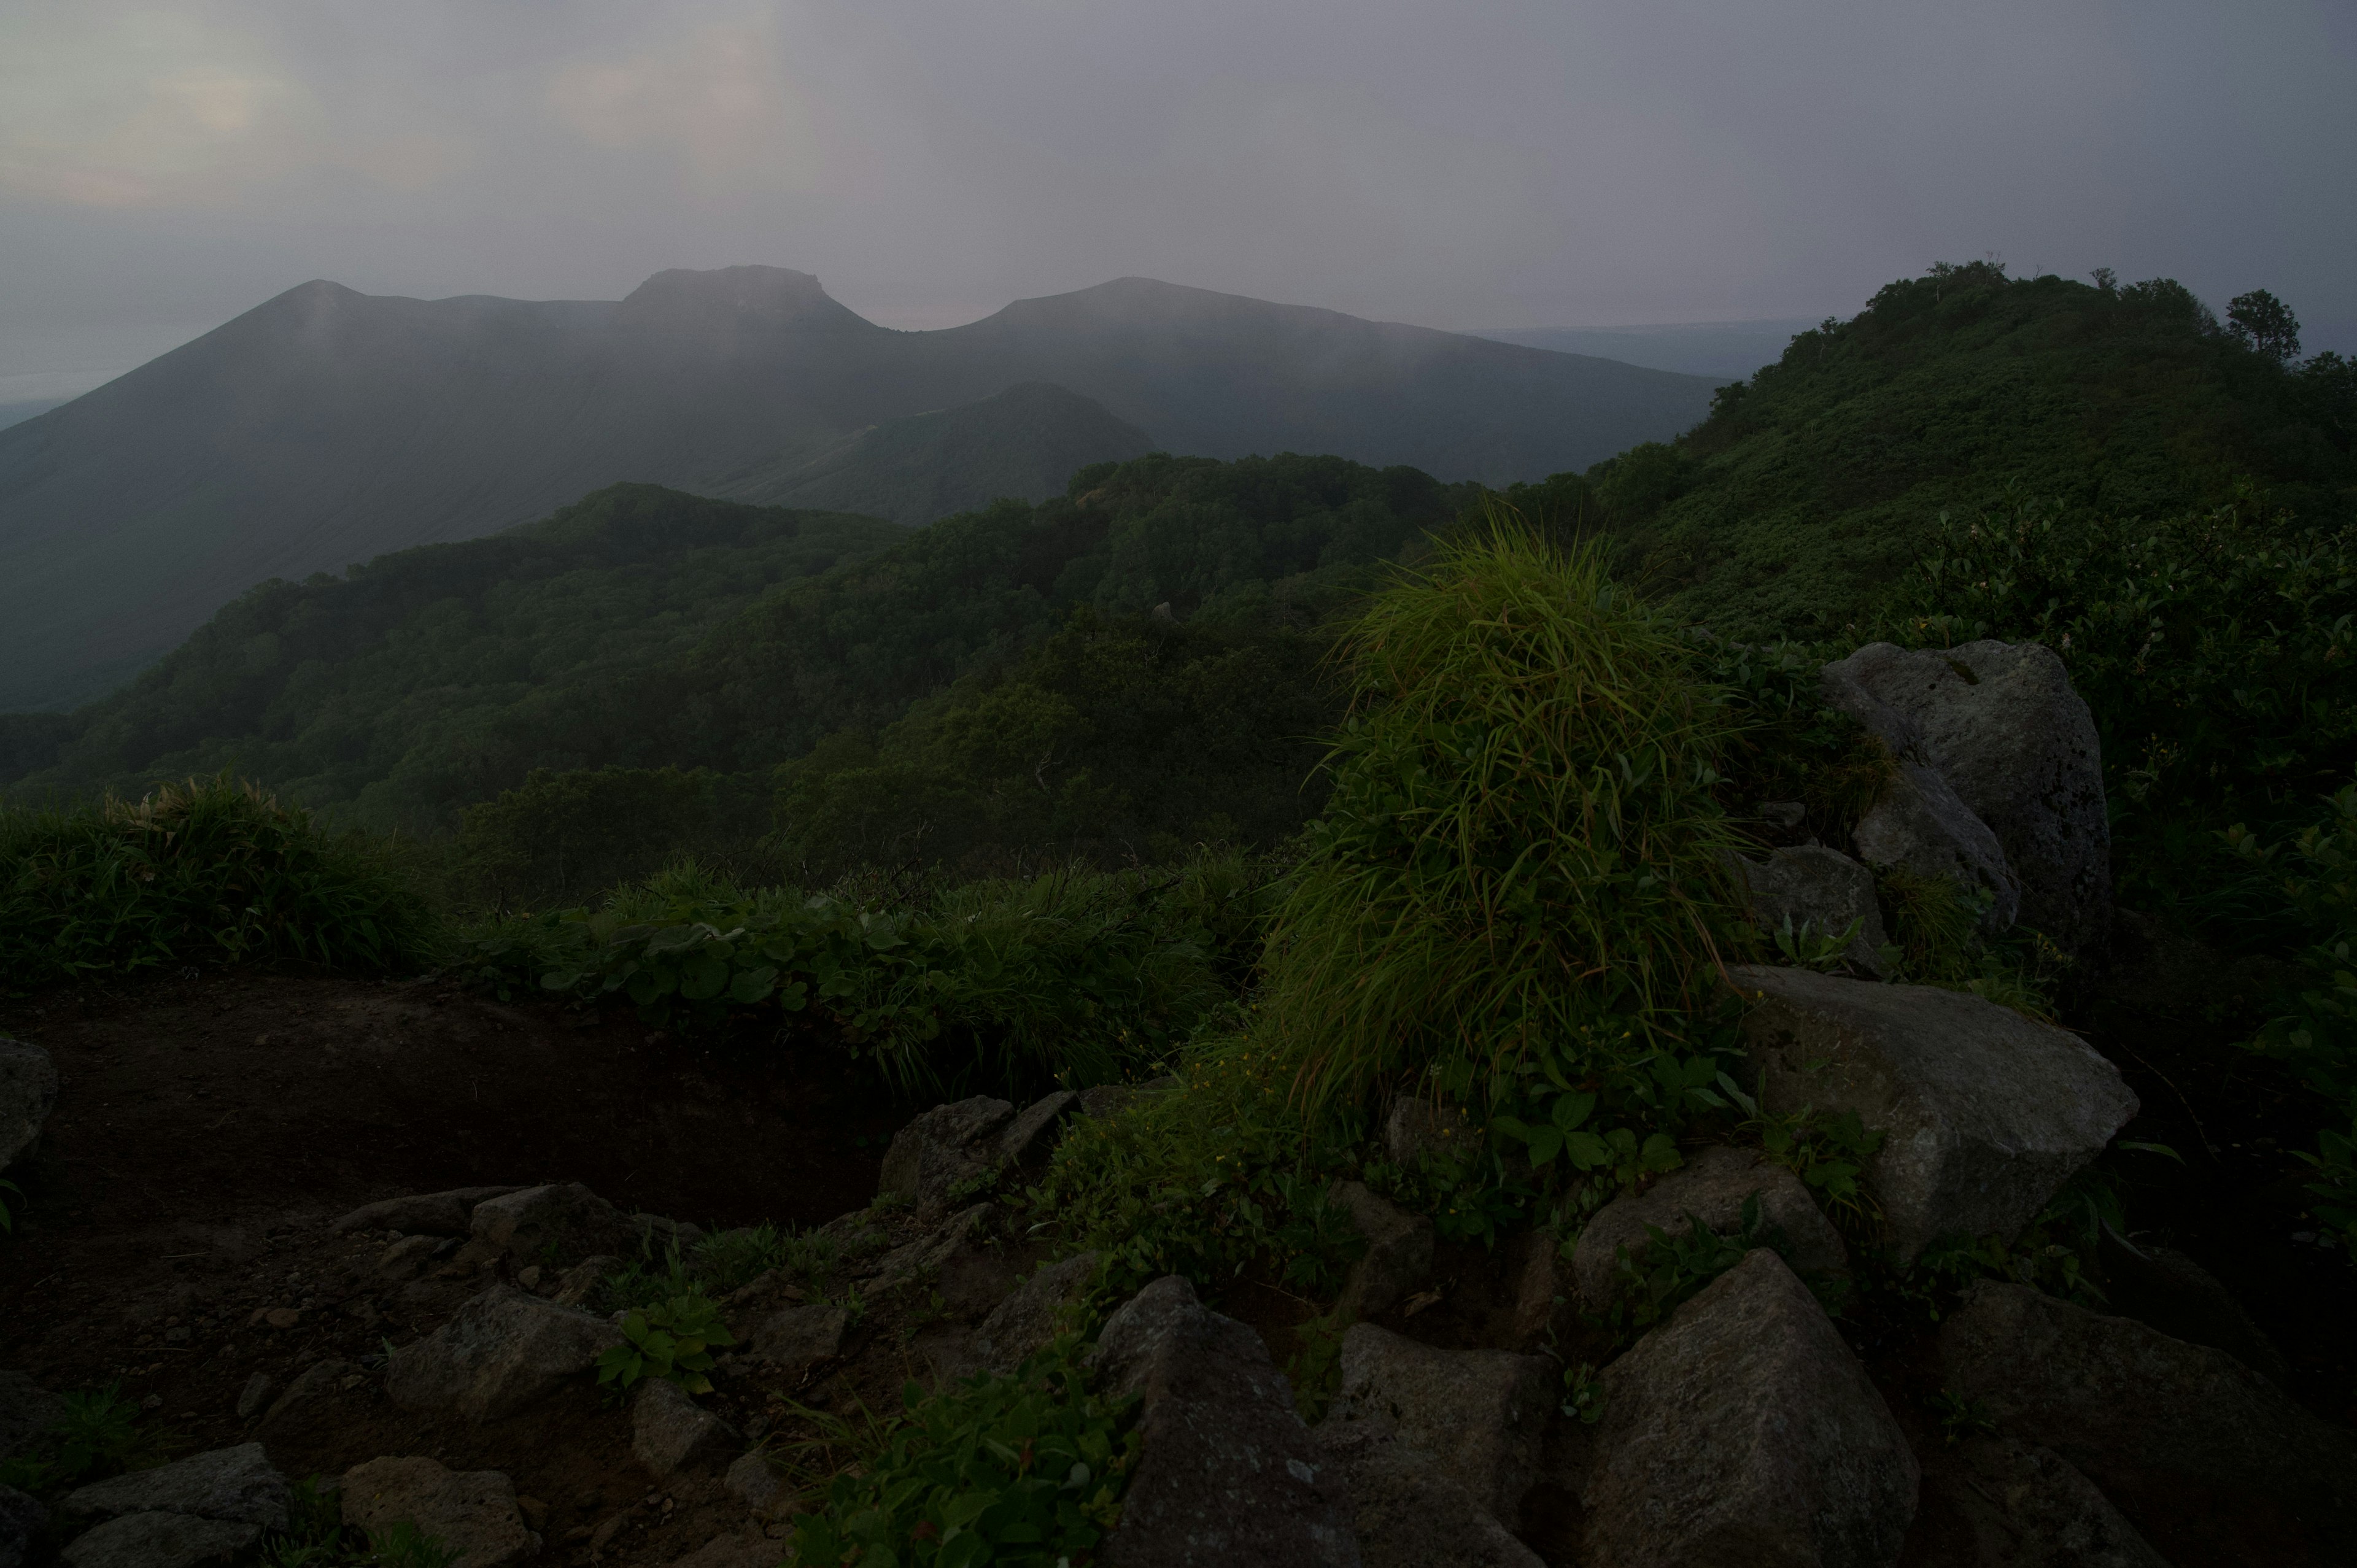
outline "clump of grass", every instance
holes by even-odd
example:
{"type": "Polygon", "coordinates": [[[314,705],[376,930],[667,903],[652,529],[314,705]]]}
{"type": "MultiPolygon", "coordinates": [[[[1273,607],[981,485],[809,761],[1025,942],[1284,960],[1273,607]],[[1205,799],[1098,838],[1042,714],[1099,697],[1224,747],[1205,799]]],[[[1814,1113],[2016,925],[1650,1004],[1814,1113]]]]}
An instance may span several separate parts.
{"type": "Polygon", "coordinates": [[[429,908],[407,885],[380,846],[322,832],[306,812],[224,777],[159,787],[135,803],[112,797],[96,805],[56,811],[0,808],[0,986],[25,988],[100,975],[121,975],[181,962],[288,962],[346,970],[381,970],[415,961],[429,950],[436,930],[429,908]]]}
{"type": "Polygon", "coordinates": [[[1500,1104],[1543,1058],[1569,1084],[1625,1079],[1657,1057],[1692,1054],[1713,1019],[1718,931],[1732,912],[1722,859],[1738,836],[1712,795],[1732,723],[1678,628],[1610,580],[1596,546],[1556,547],[1501,511],[1442,549],[1427,570],[1381,594],[1342,636],[1340,651],[1358,688],[1353,714],[1328,758],[1334,789],[1271,933],[1263,999],[1271,1035],[1296,1065],[1298,1090],[1313,1109],[1358,1103],[1379,1092],[1424,1089],[1500,1104]]]}

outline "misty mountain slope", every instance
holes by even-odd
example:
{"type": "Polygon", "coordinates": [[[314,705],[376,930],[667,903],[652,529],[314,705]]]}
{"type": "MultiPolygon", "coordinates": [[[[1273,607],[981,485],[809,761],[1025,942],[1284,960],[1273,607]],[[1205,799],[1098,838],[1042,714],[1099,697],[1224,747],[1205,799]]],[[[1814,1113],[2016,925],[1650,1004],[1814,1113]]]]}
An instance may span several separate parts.
{"type": "MultiPolygon", "coordinates": [[[[1706,381],[1135,280],[1013,306],[986,320],[942,332],[899,333],[870,324],[827,296],[814,277],[781,268],[660,273],[621,302],[425,301],[363,295],[328,282],[308,283],[66,406],[0,432],[0,708],[65,707],[100,693],[163,653],[229,600],[268,577],[299,578],[419,543],[474,538],[541,515],[594,489],[624,480],[709,490],[732,476],[810,463],[865,430],[1044,381],[1098,403],[1166,448],[1222,456],[1294,449],[1501,482],[1587,464],[1638,439],[1672,436],[1707,408],[1706,381]]],[[[942,492],[972,496],[987,484],[944,478],[942,492]]]]}
{"type": "Polygon", "coordinates": [[[1092,401],[1043,382],[1025,383],[957,408],[915,415],[866,429],[813,458],[790,457],[697,488],[709,493],[751,502],[861,513],[914,525],[1004,498],[1037,501],[1062,492],[1072,472],[1092,463],[1141,456],[1155,446],[1146,435],[1092,401]]]}

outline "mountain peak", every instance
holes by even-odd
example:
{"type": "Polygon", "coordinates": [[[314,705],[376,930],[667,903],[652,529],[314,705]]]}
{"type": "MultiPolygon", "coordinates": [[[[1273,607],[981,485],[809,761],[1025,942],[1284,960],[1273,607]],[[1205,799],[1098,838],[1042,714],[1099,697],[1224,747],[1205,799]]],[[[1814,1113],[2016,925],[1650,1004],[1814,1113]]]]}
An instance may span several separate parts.
{"type": "Polygon", "coordinates": [[[744,265],[710,270],[668,269],[652,275],[625,298],[615,317],[619,323],[666,331],[703,331],[740,328],[750,323],[775,325],[809,321],[864,320],[828,295],[815,274],[766,265],[744,265]]]}

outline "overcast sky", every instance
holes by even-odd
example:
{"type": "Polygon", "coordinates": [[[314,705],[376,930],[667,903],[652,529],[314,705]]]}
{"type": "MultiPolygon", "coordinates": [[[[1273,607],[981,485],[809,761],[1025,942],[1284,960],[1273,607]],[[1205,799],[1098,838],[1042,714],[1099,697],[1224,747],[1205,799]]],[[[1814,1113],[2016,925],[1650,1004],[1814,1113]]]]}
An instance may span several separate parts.
{"type": "Polygon", "coordinates": [[[315,275],[373,293],[617,298],[658,268],[760,262],[815,271],[835,297],[888,326],[938,327],[1125,274],[1456,328],[1727,320],[1852,313],[1879,284],[1939,260],[1999,254],[2018,273],[2174,274],[2212,301],[2266,285],[2330,338],[2357,319],[2357,0],[0,0],[0,400],[81,390],[315,275]]]}

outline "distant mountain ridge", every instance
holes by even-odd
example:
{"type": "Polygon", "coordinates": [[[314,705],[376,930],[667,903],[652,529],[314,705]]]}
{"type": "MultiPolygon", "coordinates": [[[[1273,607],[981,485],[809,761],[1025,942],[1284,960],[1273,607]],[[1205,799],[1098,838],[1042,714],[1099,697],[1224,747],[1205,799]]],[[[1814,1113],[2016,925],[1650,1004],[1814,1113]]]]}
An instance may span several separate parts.
{"type": "Polygon", "coordinates": [[[302,285],[121,379],[0,434],[0,709],[67,707],[117,685],[260,580],[303,577],[418,543],[472,539],[536,517],[609,482],[636,481],[819,506],[856,491],[900,507],[974,505],[977,480],[956,464],[1042,482],[1027,499],[1060,489],[1058,465],[1134,456],[1141,436],[1162,449],[1219,457],[1294,449],[1500,483],[1582,467],[1638,442],[1674,435],[1707,411],[1708,381],[1133,278],[1010,306],[987,319],[942,332],[893,332],[833,301],[812,274],[767,266],[659,273],[620,302],[378,298],[323,281],[302,285]],[[1017,418],[1004,406],[896,431],[896,422],[964,409],[1033,382],[1063,390],[1017,418]]]}

